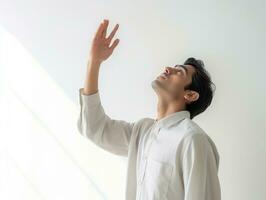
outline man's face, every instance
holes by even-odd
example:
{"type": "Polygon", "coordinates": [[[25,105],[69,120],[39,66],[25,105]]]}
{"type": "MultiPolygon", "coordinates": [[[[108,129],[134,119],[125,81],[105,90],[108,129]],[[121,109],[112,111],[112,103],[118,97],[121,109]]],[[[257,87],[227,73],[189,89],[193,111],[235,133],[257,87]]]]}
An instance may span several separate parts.
{"type": "Polygon", "coordinates": [[[165,68],[164,72],[159,75],[155,80],[153,80],[151,84],[156,93],[160,96],[164,96],[167,98],[171,99],[178,100],[184,97],[185,93],[184,87],[189,84],[191,83],[193,74],[195,72],[195,68],[191,65],[176,65],[172,67],[165,67],[165,68]]]}

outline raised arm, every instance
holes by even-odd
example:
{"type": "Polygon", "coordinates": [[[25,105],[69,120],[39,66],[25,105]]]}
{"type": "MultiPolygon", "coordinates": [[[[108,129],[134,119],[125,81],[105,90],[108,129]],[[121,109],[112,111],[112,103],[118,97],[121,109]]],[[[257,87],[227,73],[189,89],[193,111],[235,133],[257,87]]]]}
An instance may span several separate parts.
{"type": "Polygon", "coordinates": [[[116,120],[109,117],[105,112],[103,107],[101,103],[100,96],[98,89],[98,80],[99,70],[101,63],[109,57],[118,43],[118,38],[113,42],[111,46],[109,46],[112,39],[115,33],[118,28],[117,24],[113,30],[107,38],[105,38],[108,24],[108,20],[106,20],[102,23],[101,23],[95,35],[93,40],[88,63],[85,83],[84,88],[79,88],[80,112],[77,124],[79,132],[84,136],[100,147],[110,152],[118,155],[127,156],[129,143],[130,141],[132,131],[135,124],[134,122],[127,122],[123,120],[116,120]]]}
{"type": "Polygon", "coordinates": [[[89,54],[89,58],[87,67],[87,71],[85,79],[84,90],[82,90],[83,95],[88,95],[96,93],[98,90],[98,82],[99,70],[101,63],[105,60],[112,54],[114,49],[117,45],[119,43],[119,39],[117,39],[110,45],[111,41],[115,34],[119,26],[117,23],[115,27],[107,38],[106,39],[106,34],[109,21],[108,20],[104,20],[99,26],[97,31],[94,36],[89,54]]]}

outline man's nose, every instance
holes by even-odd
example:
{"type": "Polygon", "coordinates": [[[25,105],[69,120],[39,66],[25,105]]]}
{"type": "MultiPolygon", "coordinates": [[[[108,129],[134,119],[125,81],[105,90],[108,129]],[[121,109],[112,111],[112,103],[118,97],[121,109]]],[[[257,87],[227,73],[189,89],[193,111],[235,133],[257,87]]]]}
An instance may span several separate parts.
{"type": "Polygon", "coordinates": [[[165,72],[166,74],[170,74],[172,69],[169,67],[165,67],[165,72]]]}

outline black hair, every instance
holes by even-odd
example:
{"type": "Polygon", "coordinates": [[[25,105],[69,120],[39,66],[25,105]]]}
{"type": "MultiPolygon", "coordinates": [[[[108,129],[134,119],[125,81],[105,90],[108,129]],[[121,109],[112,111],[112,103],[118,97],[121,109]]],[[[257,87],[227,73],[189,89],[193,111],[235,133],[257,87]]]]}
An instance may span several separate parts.
{"type": "Polygon", "coordinates": [[[185,86],[184,90],[191,90],[195,91],[199,93],[199,98],[195,101],[192,102],[188,104],[186,104],[186,108],[190,113],[190,119],[192,119],[197,115],[201,113],[206,110],[209,105],[211,104],[215,90],[216,89],[215,85],[212,81],[210,75],[206,70],[203,61],[199,59],[195,59],[194,57],[189,57],[184,63],[184,65],[191,65],[196,68],[195,69],[195,73],[193,73],[191,83],[185,86]]]}

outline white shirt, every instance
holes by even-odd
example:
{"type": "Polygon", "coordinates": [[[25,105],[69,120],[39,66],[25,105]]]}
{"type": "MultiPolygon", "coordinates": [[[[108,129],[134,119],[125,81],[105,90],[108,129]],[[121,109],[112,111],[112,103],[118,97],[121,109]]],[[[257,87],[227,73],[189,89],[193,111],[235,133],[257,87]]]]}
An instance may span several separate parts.
{"type": "Polygon", "coordinates": [[[142,118],[134,122],[130,122],[110,118],[105,112],[100,99],[99,91],[90,95],[83,94],[83,88],[79,88],[80,113],[77,124],[79,132],[84,136],[100,147],[114,154],[128,157],[126,188],[126,200],[221,200],[220,185],[218,177],[219,155],[215,145],[211,139],[195,122],[191,120],[189,111],[184,110],[173,113],[159,120],[148,118],[142,118]]]}

